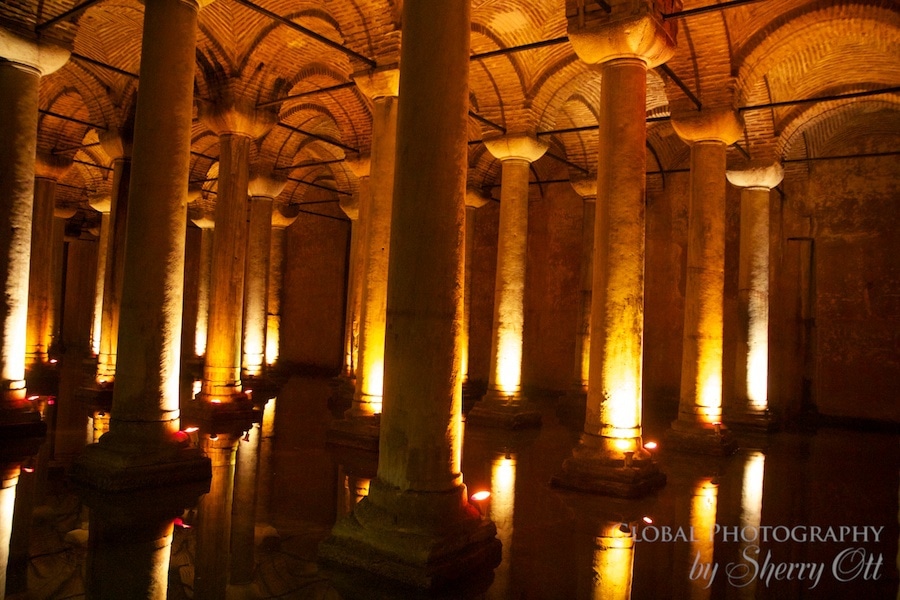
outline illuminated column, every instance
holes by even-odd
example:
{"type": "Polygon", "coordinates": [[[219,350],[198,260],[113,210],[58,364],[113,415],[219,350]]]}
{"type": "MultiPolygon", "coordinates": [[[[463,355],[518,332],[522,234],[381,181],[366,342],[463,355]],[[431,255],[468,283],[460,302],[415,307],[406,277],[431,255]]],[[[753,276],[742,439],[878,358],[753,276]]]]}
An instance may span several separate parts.
{"type": "Polygon", "coordinates": [[[271,246],[273,202],[283,189],[286,181],[258,175],[254,175],[249,182],[250,199],[249,232],[247,255],[244,317],[243,370],[245,376],[258,377],[262,375],[265,362],[268,287],[269,265],[271,246]]]}
{"type": "Polygon", "coordinates": [[[361,91],[373,100],[372,123],[372,140],[368,206],[360,206],[362,224],[366,231],[362,240],[363,244],[362,302],[359,335],[358,367],[356,373],[356,387],[352,405],[346,414],[347,418],[369,420],[382,411],[385,327],[391,233],[391,222],[394,182],[399,73],[396,67],[354,74],[354,80],[361,91]]]}
{"type": "Polygon", "coordinates": [[[678,418],[667,433],[669,444],[681,450],[713,454],[730,454],[736,447],[732,437],[722,424],[722,376],[724,285],[726,162],[727,146],[740,138],[743,126],[738,113],[729,109],[719,109],[673,117],[672,124],[677,134],[691,146],[691,196],[689,212],[681,386],[678,418]]]}
{"type": "Polygon", "coordinates": [[[285,229],[293,223],[299,214],[300,209],[298,205],[277,204],[272,214],[272,226],[268,286],[266,350],[266,365],[271,366],[276,364],[280,350],[280,333],[281,299],[283,283],[284,265],[285,229]]]}
{"type": "Polygon", "coordinates": [[[487,394],[467,415],[467,424],[493,426],[514,429],[540,425],[540,411],[527,408],[521,393],[521,375],[524,317],[524,295],[526,275],[526,255],[530,164],[542,156],[547,149],[546,145],[527,135],[503,137],[485,141],[486,148],[502,162],[502,175],[500,213],[491,351],[491,363],[487,394]]]}
{"type": "Polygon", "coordinates": [[[340,207],[351,221],[351,237],[349,255],[348,291],[345,319],[344,359],[341,375],[348,386],[348,391],[352,396],[358,363],[359,338],[362,303],[362,284],[361,280],[365,255],[363,254],[365,229],[364,222],[360,220],[361,207],[370,205],[370,187],[369,183],[371,162],[368,157],[346,161],[358,180],[358,193],[350,197],[345,196],[341,198],[340,207]]]}
{"type": "Polygon", "coordinates": [[[199,266],[199,270],[197,282],[198,294],[197,303],[198,307],[194,340],[194,353],[197,358],[205,355],[206,351],[208,331],[210,276],[215,228],[214,220],[208,215],[201,213],[194,214],[192,208],[189,214],[192,221],[201,231],[199,266]]]}
{"type": "Polygon", "coordinates": [[[397,169],[395,181],[388,297],[384,411],[382,415],[377,477],[371,483],[369,493],[346,519],[340,519],[319,549],[320,560],[369,571],[425,589],[496,565],[501,555],[493,524],[469,503],[460,470],[462,437],[459,329],[462,318],[465,177],[467,160],[467,133],[470,3],[466,0],[449,0],[437,3],[426,0],[408,0],[403,4],[401,54],[400,102],[397,129],[397,169]]]}
{"type": "Polygon", "coordinates": [[[770,190],[778,185],[784,177],[781,163],[771,162],[740,170],[726,171],[728,182],[741,188],[740,247],[738,290],[738,338],[737,343],[734,399],[725,407],[728,424],[747,425],[768,429],[774,424],[768,406],[768,394],[769,266],[769,218],[770,190]]]}
{"type": "Polygon", "coordinates": [[[642,355],[644,302],[646,123],[646,70],[663,63],[675,53],[674,23],[663,21],[656,2],[641,2],[642,12],[635,17],[627,4],[617,5],[608,17],[598,17],[601,22],[585,25],[581,14],[569,19],[569,37],[581,60],[601,66],[602,83],[598,121],[600,138],[594,243],[589,380],[584,429],[578,445],[563,465],[562,472],[553,478],[554,485],[612,495],[631,497],[642,495],[664,484],[665,480],[642,443],[642,355]]]}
{"type": "MultiPolygon", "coordinates": [[[[248,249],[248,224],[249,157],[252,141],[265,134],[274,123],[275,115],[270,111],[256,109],[255,102],[239,96],[234,80],[220,83],[213,91],[217,100],[201,104],[200,118],[219,136],[219,174],[214,215],[216,234],[213,239],[207,330],[207,339],[202,390],[198,397],[202,403],[222,404],[245,403],[242,393],[241,375],[246,262],[248,249]]],[[[260,269],[255,265],[253,270],[257,275],[260,269]]]]}
{"type": "Polygon", "coordinates": [[[120,314],[122,302],[123,282],[125,275],[125,241],[128,212],[133,130],[129,129],[113,129],[101,133],[100,139],[104,149],[113,159],[112,165],[113,169],[112,195],[109,211],[110,234],[104,272],[103,294],[97,370],[95,380],[100,387],[107,387],[112,384],[115,378],[120,314]]]}
{"type": "Polygon", "coordinates": [[[62,250],[63,234],[54,215],[56,183],[70,168],[71,160],[39,152],[35,162],[34,202],[32,228],[30,272],[28,290],[28,303],[26,361],[29,368],[48,364],[50,348],[54,341],[54,335],[58,333],[58,315],[59,307],[54,296],[54,266],[62,266],[54,259],[57,244],[62,250]]]}
{"type": "Polygon", "coordinates": [[[145,3],[140,68],[141,89],[137,102],[131,182],[117,354],[117,369],[110,429],[97,444],[86,447],[69,472],[91,514],[85,581],[86,598],[164,599],[166,595],[173,520],[208,487],[211,463],[190,447],[187,434],[180,432],[179,377],[186,210],[186,192],[188,184],[198,3],[188,0],[152,0],[145,3]]]}
{"type": "Polygon", "coordinates": [[[472,267],[474,259],[475,231],[475,210],[485,205],[490,200],[485,194],[471,188],[467,188],[465,202],[465,226],[464,283],[464,296],[463,319],[461,331],[461,370],[463,381],[463,389],[464,405],[467,397],[469,378],[470,326],[472,286],[472,267]]]}
{"type": "Polygon", "coordinates": [[[578,328],[576,332],[575,345],[574,382],[570,392],[558,400],[561,403],[565,402],[572,411],[580,407],[580,418],[584,415],[585,404],[589,380],[591,308],[592,298],[594,239],[597,187],[597,178],[595,176],[571,180],[572,188],[584,199],[584,207],[582,225],[582,249],[579,273],[579,299],[578,328]]]}
{"type": "Polygon", "coordinates": [[[99,355],[102,321],[102,312],[107,254],[109,247],[111,198],[106,195],[100,195],[90,199],[90,206],[101,214],[101,222],[97,232],[98,238],[98,258],[96,274],[94,309],[91,334],[91,350],[94,355],[99,355]]]}

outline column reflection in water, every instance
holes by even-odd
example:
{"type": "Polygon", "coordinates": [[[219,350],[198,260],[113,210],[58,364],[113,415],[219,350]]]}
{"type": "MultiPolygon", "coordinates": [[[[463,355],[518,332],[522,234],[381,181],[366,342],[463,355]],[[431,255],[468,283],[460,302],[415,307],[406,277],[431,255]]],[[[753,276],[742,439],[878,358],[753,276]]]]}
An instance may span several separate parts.
{"type": "Polygon", "coordinates": [[[595,547],[593,559],[594,583],[590,596],[592,600],[631,600],[634,554],[634,538],[631,526],[618,522],[606,522],[600,526],[600,533],[595,539],[595,547]]]}
{"type": "Polygon", "coordinates": [[[501,564],[495,568],[493,588],[499,590],[510,590],[511,545],[513,536],[516,473],[517,461],[515,453],[506,452],[497,454],[492,462],[491,475],[490,516],[497,529],[497,538],[502,544],[501,564]]]}
{"type": "MultiPolygon", "coordinates": [[[[752,451],[746,456],[743,474],[741,496],[740,531],[744,530],[758,532],[761,522],[761,516],[763,493],[763,486],[765,467],[765,455],[759,451],[752,451]]],[[[747,581],[740,581],[740,571],[731,571],[738,576],[734,586],[738,593],[737,597],[743,599],[751,599],[756,597],[756,577],[749,577],[751,566],[743,557],[748,556],[756,559],[759,552],[759,540],[753,540],[751,536],[742,536],[739,548],[738,561],[747,565],[747,581]],[[746,537],[752,541],[745,541],[746,537]]]]}
{"type": "Polygon", "coordinates": [[[256,522],[262,525],[268,525],[270,521],[271,497],[273,474],[273,452],[275,428],[276,398],[272,398],[266,404],[263,411],[260,434],[260,447],[259,468],[257,486],[257,507],[256,522]]]}
{"type": "Polygon", "coordinates": [[[693,600],[705,600],[710,598],[713,580],[715,576],[714,549],[714,529],[716,522],[719,486],[717,480],[713,478],[706,477],[698,479],[693,488],[690,509],[690,526],[693,533],[693,539],[690,544],[689,566],[688,578],[690,586],[689,598],[693,600]]]}

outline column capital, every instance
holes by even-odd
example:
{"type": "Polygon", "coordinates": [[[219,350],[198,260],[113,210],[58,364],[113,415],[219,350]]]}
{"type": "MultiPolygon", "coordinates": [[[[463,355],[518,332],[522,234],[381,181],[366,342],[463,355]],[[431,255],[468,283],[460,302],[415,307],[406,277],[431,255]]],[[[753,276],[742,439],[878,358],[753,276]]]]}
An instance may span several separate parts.
{"type": "Polygon", "coordinates": [[[239,89],[244,83],[233,78],[223,82],[212,82],[210,88],[212,97],[207,101],[200,101],[198,108],[199,119],[208,127],[218,135],[242,135],[256,139],[266,134],[277,123],[277,113],[269,108],[257,109],[256,100],[240,93],[239,89]]]}
{"type": "Polygon", "coordinates": [[[726,177],[730,183],[738,187],[745,188],[759,188],[770,190],[775,187],[783,180],[784,172],[783,168],[780,162],[776,161],[751,161],[748,165],[741,169],[737,170],[726,170],[726,177]]]}
{"type": "Polygon", "coordinates": [[[272,227],[276,229],[283,229],[293,224],[300,213],[300,208],[298,204],[278,203],[272,212],[272,227]]]}
{"type": "Polygon", "coordinates": [[[255,172],[251,170],[248,186],[248,192],[251,197],[262,197],[274,199],[280,195],[286,184],[286,179],[275,176],[271,173],[267,173],[255,172]]]}
{"type": "Polygon", "coordinates": [[[66,206],[54,206],[54,218],[67,219],[72,218],[77,213],[77,209],[72,207],[66,206]]]}
{"type": "Polygon", "coordinates": [[[371,168],[371,160],[369,155],[361,155],[354,159],[349,158],[345,159],[345,163],[357,178],[364,178],[370,176],[371,168]]]}
{"type": "Polygon", "coordinates": [[[536,161],[545,153],[548,148],[547,144],[530,135],[524,134],[510,135],[487,139],[483,142],[491,154],[502,161],[514,159],[524,160],[530,163],[536,161]]]}
{"type": "Polygon", "coordinates": [[[188,206],[188,218],[198,227],[202,229],[209,229],[211,230],[215,228],[215,221],[213,215],[197,204],[193,204],[188,206]]]}
{"type": "Polygon", "coordinates": [[[574,191],[586,201],[596,201],[598,182],[596,174],[589,174],[582,177],[578,177],[570,179],[570,183],[574,191]]]}
{"type": "Polygon", "coordinates": [[[399,85],[400,71],[397,64],[392,64],[374,69],[357,72],[352,74],[351,77],[356,84],[360,91],[372,100],[383,97],[396,97],[399,93],[399,85]]]}
{"type": "Polygon", "coordinates": [[[97,193],[89,197],[88,203],[91,208],[101,213],[108,213],[111,211],[112,201],[109,193],[97,193]]]}
{"type": "Polygon", "coordinates": [[[360,203],[358,193],[351,196],[342,196],[339,202],[339,206],[344,213],[353,221],[359,220],[359,207],[360,203]]]}
{"type": "Polygon", "coordinates": [[[62,178],[68,171],[73,163],[71,158],[40,151],[35,155],[34,172],[36,178],[50,179],[55,181],[62,178]]]}
{"type": "Polygon", "coordinates": [[[482,190],[471,186],[466,186],[465,205],[466,207],[479,208],[485,205],[490,199],[482,190]]]}
{"type": "Polygon", "coordinates": [[[665,10],[681,8],[681,1],[639,0],[610,1],[611,10],[609,14],[599,10],[588,13],[582,3],[568,10],[568,38],[579,58],[589,64],[599,64],[618,59],[632,58],[642,60],[650,68],[663,64],[673,56],[676,48],[677,23],[672,20],[665,21],[661,15],[665,10]]]}
{"type": "Polygon", "coordinates": [[[71,52],[57,45],[43,41],[28,39],[1,27],[0,28],[0,57],[15,64],[29,68],[41,76],[49,75],[63,66],[68,60],[71,52]]]}
{"type": "Polygon", "coordinates": [[[110,158],[114,160],[130,158],[132,154],[133,144],[133,128],[129,128],[109,127],[106,131],[100,131],[98,135],[101,146],[110,158]]]}
{"type": "Polygon", "coordinates": [[[740,139],[743,132],[744,123],[742,118],[738,112],[731,108],[716,108],[687,113],[676,114],[672,116],[671,123],[678,136],[687,143],[710,141],[717,141],[730,145],[740,139]]]}

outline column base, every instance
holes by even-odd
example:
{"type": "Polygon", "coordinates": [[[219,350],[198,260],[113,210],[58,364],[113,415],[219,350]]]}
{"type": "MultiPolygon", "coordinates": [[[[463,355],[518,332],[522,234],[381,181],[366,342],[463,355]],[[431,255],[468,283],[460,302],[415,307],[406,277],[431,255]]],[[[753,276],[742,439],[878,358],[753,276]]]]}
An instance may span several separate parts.
{"type": "Polygon", "coordinates": [[[499,564],[501,559],[501,543],[496,538],[496,527],[491,521],[482,517],[477,508],[467,502],[464,485],[448,492],[419,492],[403,491],[387,486],[376,479],[372,482],[369,495],[360,502],[351,514],[335,523],[331,536],[319,545],[319,560],[326,566],[358,573],[362,572],[418,589],[442,588],[454,582],[488,572],[499,564]]]}
{"type": "Polygon", "coordinates": [[[96,411],[100,411],[111,412],[114,389],[114,381],[103,385],[95,383],[81,387],[77,390],[76,395],[79,401],[85,406],[85,410],[90,414],[96,411]]]}
{"type": "Polygon", "coordinates": [[[462,411],[464,415],[468,413],[485,394],[488,385],[483,381],[466,380],[462,383],[462,411]]]}
{"type": "Polygon", "coordinates": [[[378,452],[380,436],[380,414],[368,416],[347,416],[332,421],[326,434],[326,444],[330,446],[336,446],[373,452],[378,452]]]}
{"type": "Polygon", "coordinates": [[[198,427],[201,434],[238,436],[249,429],[254,421],[254,414],[253,405],[246,395],[242,394],[234,397],[233,401],[216,403],[200,399],[200,397],[186,404],[182,412],[182,422],[198,427]]]}
{"type": "Polygon", "coordinates": [[[0,460],[0,464],[20,462],[34,456],[39,452],[41,445],[46,440],[47,428],[46,423],[42,421],[39,412],[22,412],[0,411],[0,460]]]}
{"type": "Polygon", "coordinates": [[[254,407],[262,410],[266,403],[277,396],[281,389],[283,382],[274,379],[265,374],[261,376],[253,376],[242,378],[242,386],[245,395],[247,395],[254,407]]]}
{"type": "Polygon", "coordinates": [[[666,475],[659,471],[657,464],[651,460],[634,460],[630,466],[625,466],[624,461],[608,459],[604,457],[573,456],[563,461],[562,470],[551,478],[551,486],[608,496],[633,499],[648,495],[663,487],[667,480],[666,475]]]}
{"type": "Polygon", "coordinates": [[[512,401],[507,397],[488,392],[481,401],[476,404],[466,415],[466,426],[491,427],[503,429],[520,429],[540,427],[542,422],[542,413],[519,395],[512,401]]]}
{"type": "Polygon", "coordinates": [[[727,456],[733,454],[737,449],[738,445],[730,431],[725,426],[720,426],[718,430],[699,426],[692,423],[686,424],[676,420],[672,424],[670,429],[665,433],[666,448],[676,451],[717,456],[727,456]]]}
{"type": "Polygon", "coordinates": [[[778,423],[771,412],[766,411],[762,412],[749,412],[731,415],[726,414],[725,421],[729,428],[738,431],[745,431],[757,433],[771,433],[776,431],[780,428],[778,423]]]}
{"type": "Polygon", "coordinates": [[[202,456],[198,449],[190,448],[186,440],[182,443],[140,453],[115,451],[102,442],[87,446],[71,467],[69,477],[82,492],[83,496],[92,494],[129,493],[145,490],[149,493],[158,488],[164,489],[187,485],[191,490],[202,489],[197,496],[208,491],[211,474],[210,460],[202,456]]]}

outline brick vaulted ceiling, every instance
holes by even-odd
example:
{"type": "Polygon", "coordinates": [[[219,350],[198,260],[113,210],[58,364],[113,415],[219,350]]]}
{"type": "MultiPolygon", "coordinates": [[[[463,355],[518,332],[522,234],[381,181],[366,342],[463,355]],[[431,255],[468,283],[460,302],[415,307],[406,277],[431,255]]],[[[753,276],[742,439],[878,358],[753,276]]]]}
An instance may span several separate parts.
{"type": "MultiPolygon", "coordinates": [[[[648,172],[686,168],[689,153],[666,119],[672,111],[695,110],[697,105],[739,107],[746,122],[744,138],[729,150],[729,161],[762,158],[802,159],[839,154],[846,145],[864,140],[873,151],[896,150],[900,130],[900,5],[894,0],[769,0],[726,2],[713,11],[692,10],[716,5],[715,0],[685,0],[682,8],[667,1],[669,18],[678,22],[677,52],[667,64],[648,73],[648,172]],[[806,103],[792,101],[823,97],[836,99],[806,103]],[[746,107],[784,103],[760,110],[746,107]]],[[[216,0],[201,9],[197,34],[195,104],[209,103],[224,84],[240,96],[278,114],[278,124],[255,145],[253,159],[290,178],[280,200],[291,203],[315,202],[311,211],[344,219],[337,205],[341,197],[353,193],[356,182],[347,163],[371,146],[371,102],[350,83],[353,73],[398,62],[401,35],[400,0],[216,0]],[[281,102],[274,100],[329,88],[281,102]]],[[[579,177],[596,170],[597,150],[596,115],[602,82],[598,70],[580,61],[566,39],[567,15],[582,7],[599,10],[596,0],[473,0],[471,31],[469,185],[484,189],[499,182],[499,164],[478,140],[501,133],[534,132],[551,143],[551,151],[534,166],[533,179],[579,177]],[[494,52],[528,45],[518,51],[494,52]]],[[[135,0],[7,0],[0,4],[0,24],[23,34],[58,39],[75,53],[64,67],[40,82],[39,150],[71,157],[76,161],[58,189],[59,202],[89,211],[87,199],[107,192],[111,183],[110,159],[97,141],[102,130],[122,127],[132,116],[139,72],[143,5],[135,0]]],[[[214,202],[219,138],[199,118],[194,120],[191,181],[208,204],[214,202]]]]}

